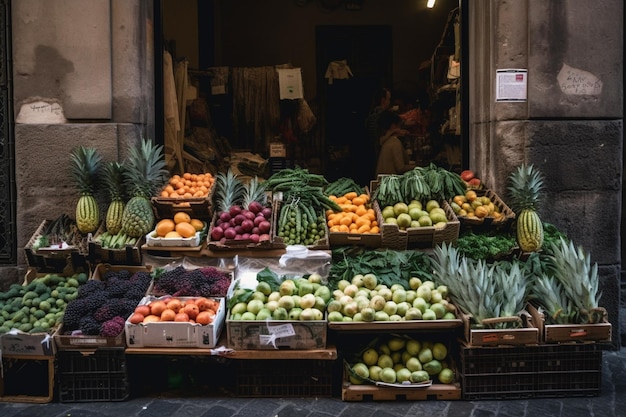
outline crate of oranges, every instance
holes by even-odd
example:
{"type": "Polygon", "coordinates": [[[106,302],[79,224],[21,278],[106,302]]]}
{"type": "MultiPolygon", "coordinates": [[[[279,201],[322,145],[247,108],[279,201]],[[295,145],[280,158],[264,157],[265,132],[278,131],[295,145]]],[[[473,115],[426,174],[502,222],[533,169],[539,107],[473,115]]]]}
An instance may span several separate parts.
{"type": "Polygon", "coordinates": [[[152,204],[155,210],[157,217],[161,219],[170,218],[177,212],[185,212],[192,218],[203,220],[209,220],[212,215],[211,204],[215,181],[215,176],[210,173],[192,173],[186,172],[182,175],[176,174],[172,175],[161,190],[158,196],[152,197],[152,204]]]}
{"type": "Polygon", "coordinates": [[[146,237],[146,244],[150,247],[200,247],[203,241],[203,237],[206,237],[207,225],[205,221],[196,218],[192,218],[187,212],[179,211],[174,214],[171,218],[165,218],[158,220],[154,230],[149,233],[146,237]]]}
{"type": "Polygon", "coordinates": [[[328,196],[333,200],[342,208],[342,212],[335,212],[331,210],[326,210],[326,218],[329,231],[329,245],[332,247],[350,245],[355,245],[373,248],[377,248],[381,246],[381,232],[377,220],[376,214],[372,206],[370,196],[367,192],[359,194],[353,191],[341,196],[328,196]]]}

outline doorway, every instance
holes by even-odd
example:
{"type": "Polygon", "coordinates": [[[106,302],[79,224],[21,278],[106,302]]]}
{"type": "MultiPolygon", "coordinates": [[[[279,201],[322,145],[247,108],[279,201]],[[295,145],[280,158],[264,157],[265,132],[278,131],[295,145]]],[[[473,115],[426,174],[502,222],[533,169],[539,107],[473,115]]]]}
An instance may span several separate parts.
{"type": "Polygon", "coordinates": [[[365,121],[371,107],[373,93],[383,87],[391,88],[392,82],[392,26],[317,26],[316,31],[316,51],[318,96],[322,98],[325,133],[325,147],[327,151],[326,175],[331,181],[341,177],[351,177],[360,185],[368,185],[368,181],[374,177],[375,162],[368,151],[371,147],[363,146],[366,139],[365,121]],[[334,74],[348,78],[326,77],[337,62],[347,64],[346,73],[334,74]]]}

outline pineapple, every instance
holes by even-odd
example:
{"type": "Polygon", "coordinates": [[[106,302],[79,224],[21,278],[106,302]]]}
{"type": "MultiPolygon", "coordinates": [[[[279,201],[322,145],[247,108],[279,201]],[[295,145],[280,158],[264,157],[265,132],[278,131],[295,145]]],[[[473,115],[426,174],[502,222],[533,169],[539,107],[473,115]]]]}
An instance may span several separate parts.
{"type": "Polygon", "coordinates": [[[516,230],[516,236],[518,244],[521,250],[525,252],[533,252],[538,251],[542,248],[544,235],[543,230],[543,224],[536,211],[537,206],[543,186],[543,177],[541,173],[531,165],[527,165],[521,164],[509,177],[509,185],[508,189],[510,198],[511,208],[517,213],[516,230]]]}
{"type": "Polygon", "coordinates": [[[226,174],[220,172],[217,174],[215,186],[215,198],[219,212],[230,212],[231,207],[240,205],[245,192],[245,187],[236,175],[230,168],[226,174]]]}
{"type": "Polygon", "coordinates": [[[251,204],[254,203],[260,205],[260,207],[264,207],[267,203],[266,187],[262,181],[261,183],[256,175],[246,185],[243,193],[242,204],[243,208],[250,209],[251,204]]]}
{"type": "Polygon", "coordinates": [[[109,195],[110,200],[105,219],[106,230],[111,234],[116,234],[120,232],[122,227],[122,216],[125,205],[124,198],[124,166],[116,161],[110,161],[105,165],[103,178],[105,186],[109,195]]]}
{"type": "Polygon", "coordinates": [[[124,173],[124,183],[129,191],[131,196],[124,209],[122,217],[122,232],[131,237],[139,238],[145,235],[153,229],[155,217],[150,198],[168,181],[169,173],[165,168],[166,164],[163,153],[163,146],[154,144],[151,140],[142,139],[140,145],[129,150],[129,156],[124,173]]]}
{"type": "Polygon", "coordinates": [[[100,216],[98,203],[94,195],[95,190],[99,184],[100,172],[102,168],[102,157],[95,148],[80,146],[73,150],[70,156],[70,163],[71,173],[77,183],[77,187],[81,195],[77,203],[75,215],[78,230],[82,233],[86,233],[95,232],[99,225],[100,216]]]}

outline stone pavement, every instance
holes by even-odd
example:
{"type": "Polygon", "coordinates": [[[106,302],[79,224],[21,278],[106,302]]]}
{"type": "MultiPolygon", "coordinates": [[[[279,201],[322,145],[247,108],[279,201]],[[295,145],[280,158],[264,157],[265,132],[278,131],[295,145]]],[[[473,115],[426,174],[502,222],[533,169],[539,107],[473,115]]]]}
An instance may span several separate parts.
{"type": "Polygon", "coordinates": [[[601,394],[595,397],[576,397],[518,400],[443,401],[439,400],[417,401],[383,401],[349,402],[336,398],[240,398],[218,397],[203,398],[133,397],[126,401],[114,402],[67,403],[51,402],[44,404],[35,404],[0,402],[0,417],[116,417],[120,416],[139,417],[298,417],[494,417],[626,417],[626,347],[616,351],[603,351],[601,394]]]}

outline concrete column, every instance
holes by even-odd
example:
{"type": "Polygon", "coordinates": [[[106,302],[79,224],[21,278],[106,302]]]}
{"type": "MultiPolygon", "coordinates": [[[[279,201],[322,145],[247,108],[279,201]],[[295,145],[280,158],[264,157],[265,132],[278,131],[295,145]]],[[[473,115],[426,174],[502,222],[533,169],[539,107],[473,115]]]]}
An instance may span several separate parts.
{"type": "Polygon", "coordinates": [[[591,255],[592,261],[599,264],[603,296],[601,303],[608,311],[613,326],[615,343],[619,345],[619,287],[621,263],[620,234],[623,151],[623,31],[622,27],[623,3],[618,0],[591,2],[576,0],[549,1],[539,0],[489,0],[468,3],[470,42],[470,164],[498,194],[506,195],[507,179],[514,167],[522,163],[533,164],[543,172],[546,178],[546,192],[539,211],[542,220],[554,224],[591,255]],[[527,101],[512,103],[495,102],[496,69],[519,68],[528,70],[527,101]]]}

